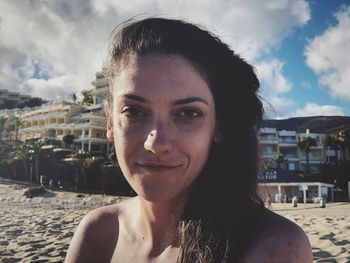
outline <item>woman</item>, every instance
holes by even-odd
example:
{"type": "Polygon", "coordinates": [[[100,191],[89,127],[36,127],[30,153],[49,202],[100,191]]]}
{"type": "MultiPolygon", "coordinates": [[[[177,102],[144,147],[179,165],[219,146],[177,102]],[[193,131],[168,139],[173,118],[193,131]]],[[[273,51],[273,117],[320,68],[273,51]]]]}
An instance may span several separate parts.
{"type": "Polygon", "coordinates": [[[107,73],[111,82],[111,91],[107,106],[107,138],[114,143],[119,164],[125,177],[138,195],[124,202],[92,211],[81,222],[74,236],[67,254],[66,262],[312,262],[312,257],[309,242],[302,230],[291,222],[265,209],[257,193],[257,129],[262,116],[262,106],[257,94],[259,83],[252,67],[243,60],[215,36],[195,25],[181,21],[158,18],[151,18],[140,21],[126,23],[117,33],[112,43],[107,73]]]}

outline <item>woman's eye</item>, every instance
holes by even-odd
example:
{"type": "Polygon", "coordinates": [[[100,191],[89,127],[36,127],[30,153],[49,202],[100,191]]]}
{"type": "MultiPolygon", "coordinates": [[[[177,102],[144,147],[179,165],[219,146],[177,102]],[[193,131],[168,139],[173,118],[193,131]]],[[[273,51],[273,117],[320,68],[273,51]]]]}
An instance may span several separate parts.
{"type": "Polygon", "coordinates": [[[180,117],[188,117],[190,118],[199,117],[203,115],[201,111],[194,109],[186,109],[179,112],[179,114],[180,117]]]}
{"type": "Polygon", "coordinates": [[[130,107],[125,107],[122,111],[121,113],[127,117],[127,118],[134,119],[138,117],[141,117],[145,115],[146,114],[142,111],[136,108],[130,107]]]}

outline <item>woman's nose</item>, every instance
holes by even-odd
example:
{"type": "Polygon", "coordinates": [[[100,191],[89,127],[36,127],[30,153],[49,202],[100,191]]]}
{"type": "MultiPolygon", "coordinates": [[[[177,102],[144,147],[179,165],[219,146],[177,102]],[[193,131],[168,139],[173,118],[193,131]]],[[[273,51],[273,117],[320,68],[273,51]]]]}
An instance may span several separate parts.
{"type": "Polygon", "coordinates": [[[161,154],[168,153],[174,150],[174,142],[171,138],[169,134],[163,129],[154,129],[149,132],[149,133],[144,143],[144,146],[145,150],[150,151],[155,154],[161,154]]]}

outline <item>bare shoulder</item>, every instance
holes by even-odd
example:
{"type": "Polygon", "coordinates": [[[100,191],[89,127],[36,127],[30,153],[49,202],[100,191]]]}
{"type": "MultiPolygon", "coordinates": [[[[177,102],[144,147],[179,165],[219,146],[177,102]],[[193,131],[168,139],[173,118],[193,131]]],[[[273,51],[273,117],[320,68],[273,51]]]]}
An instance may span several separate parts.
{"type": "Polygon", "coordinates": [[[81,221],[76,230],[68,250],[65,261],[66,263],[87,262],[109,262],[115,249],[117,243],[119,231],[119,218],[125,211],[126,203],[131,202],[127,200],[120,203],[98,208],[89,212],[81,221]]]}
{"type": "Polygon", "coordinates": [[[245,263],[255,262],[284,263],[311,263],[313,259],[311,246],[307,237],[303,230],[297,225],[291,221],[277,214],[267,210],[262,223],[263,229],[259,237],[244,259],[245,263]]]}

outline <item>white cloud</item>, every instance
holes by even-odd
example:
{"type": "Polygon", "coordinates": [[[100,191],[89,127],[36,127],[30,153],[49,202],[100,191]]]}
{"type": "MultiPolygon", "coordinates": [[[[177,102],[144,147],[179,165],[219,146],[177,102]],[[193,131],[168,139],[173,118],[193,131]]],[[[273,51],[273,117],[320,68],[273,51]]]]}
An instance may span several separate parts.
{"type": "Polygon", "coordinates": [[[335,26],[329,27],[323,34],[316,37],[309,42],[305,49],[306,63],[319,77],[319,83],[329,89],[331,96],[341,98],[346,100],[350,100],[350,87],[349,83],[350,69],[350,61],[349,57],[350,49],[350,6],[343,7],[335,16],[338,22],[335,26]]]}
{"type": "Polygon", "coordinates": [[[292,86],[291,82],[286,78],[284,77],[283,72],[283,66],[284,66],[283,62],[282,62],[277,59],[270,59],[272,60],[267,60],[256,65],[256,72],[259,77],[261,84],[269,89],[271,93],[276,94],[285,93],[291,90],[292,86]]]}
{"type": "Polygon", "coordinates": [[[47,79],[49,80],[41,79],[36,79],[32,78],[24,81],[21,87],[22,90],[26,90],[30,94],[40,94],[41,97],[55,99],[70,99],[71,92],[69,92],[70,83],[73,83],[74,76],[70,75],[63,75],[63,76],[47,79]]]}
{"type": "Polygon", "coordinates": [[[298,117],[317,116],[343,116],[345,115],[343,109],[340,107],[332,105],[320,105],[316,103],[307,103],[304,108],[298,109],[293,112],[293,113],[285,117],[298,117]]]}
{"type": "MultiPolygon", "coordinates": [[[[256,0],[252,1],[236,0],[192,0],[165,1],[159,0],[66,0],[56,1],[44,0],[40,1],[20,0],[0,1],[1,18],[0,23],[0,87],[12,90],[16,90],[36,96],[45,96],[50,99],[91,87],[90,83],[94,77],[94,73],[100,69],[107,53],[107,43],[110,33],[115,26],[129,18],[138,14],[145,13],[149,16],[157,15],[184,18],[196,23],[202,24],[217,34],[232,46],[237,52],[250,61],[257,61],[262,55],[267,54],[273,49],[277,47],[284,37],[290,33],[293,28],[304,25],[310,18],[310,9],[307,1],[282,0],[264,1],[256,0]],[[43,76],[45,80],[34,80],[43,76]]],[[[280,87],[287,90],[289,85],[283,82],[283,78],[280,87]]]]}
{"type": "Polygon", "coordinates": [[[280,118],[288,113],[295,103],[292,99],[285,97],[287,93],[291,90],[293,86],[291,82],[283,75],[283,69],[284,63],[276,59],[270,59],[265,61],[261,62],[256,65],[256,72],[259,78],[261,85],[261,95],[264,99],[264,106],[266,118],[280,118]]]}

